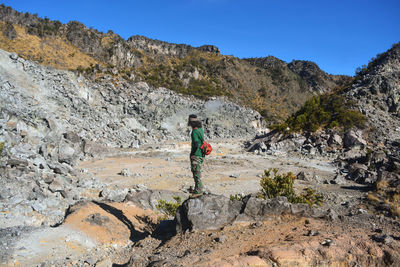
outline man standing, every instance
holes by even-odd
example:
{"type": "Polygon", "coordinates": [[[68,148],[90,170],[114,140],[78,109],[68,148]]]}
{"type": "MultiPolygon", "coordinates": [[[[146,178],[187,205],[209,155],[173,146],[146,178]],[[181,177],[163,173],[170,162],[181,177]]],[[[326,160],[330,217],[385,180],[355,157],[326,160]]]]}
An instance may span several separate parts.
{"type": "Polygon", "coordinates": [[[195,186],[193,193],[194,195],[203,194],[204,192],[204,188],[203,184],[201,180],[201,169],[203,162],[204,156],[201,150],[201,147],[204,141],[204,133],[201,122],[198,120],[197,115],[191,114],[193,115],[189,115],[188,125],[192,127],[191,138],[191,154],[190,152],[191,172],[192,170],[195,186]]]}

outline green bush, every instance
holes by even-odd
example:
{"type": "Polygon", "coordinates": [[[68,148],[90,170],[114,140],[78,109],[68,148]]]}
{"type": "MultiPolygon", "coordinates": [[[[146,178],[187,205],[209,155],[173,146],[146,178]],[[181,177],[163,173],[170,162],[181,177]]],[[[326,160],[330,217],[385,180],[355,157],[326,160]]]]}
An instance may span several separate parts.
{"type": "Polygon", "coordinates": [[[236,200],[242,201],[241,200],[243,199],[244,195],[242,194],[237,194],[233,195],[230,195],[230,199],[231,201],[236,200]]]}
{"type": "Polygon", "coordinates": [[[156,208],[164,214],[160,219],[161,220],[167,220],[167,219],[175,216],[178,208],[182,203],[182,201],[180,197],[178,196],[174,196],[173,198],[175,201],[175,203],[166,201],[167,200],[161,200],[163,199],[158,200],[158,205],[157,203],[156,208]]]}
{"type": "Polygon", "coordinates": [[[260,181],[261,189],[258,195],[261,198],[274,198],[279,196],[283,196],[287,198],[289,202],[294,203],[306,203],[310,206],[317,205],[322,205],[323,201],[323,196],[314,190],[310,188],[305,188],[303,193],[299,195],[296,193],[293,187],[293,184],[296,177],[290,172],[282,174],[278,174],[278,169],[268,169],[270,170],[265,170],[264,174],[260,181]]]}
{"type": "Polygon", "coordinates": [[[0,142],[0,157],[1,155],[5,145],[5,142],[0,142]]]}
{"type": "Polygon", "coordinates": [[[365,124],[366,120],[364,115],[363,115],[357,110],[352,109],[354,103],[345,100],[343,96],[336,94],[326,94],[319,96],[315,96],[308,100],[299,111],[288,118],[284,123],[275,125],[272,127],[282,132],[290,131],[288,132],[294,132],[307,131],[314,132],[322,128],[338,128],[344,130],[354,127],[362,128],[365,124]]]}

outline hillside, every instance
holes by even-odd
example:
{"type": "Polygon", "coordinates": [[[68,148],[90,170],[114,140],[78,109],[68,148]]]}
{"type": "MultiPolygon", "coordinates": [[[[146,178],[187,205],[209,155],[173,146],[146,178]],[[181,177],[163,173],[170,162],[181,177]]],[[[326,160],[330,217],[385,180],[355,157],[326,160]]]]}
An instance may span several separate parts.
{"type": "Polygon", "coordinates": [[[194,47],[188,45],[168,43],[141,36],[133,36],[125,40],[111,31],[103,33],[75,21],[64,24],[27,13],[20,13],[1,4],[0,9],[0,49],[16,53],[26,59],[31,59],[39,63],[61,69],[73,69],[86,73],[90,77],[95,78],[105,73],[111,73],[115,76],[134,82],[144,81],[155,87],[164,87],[179,93],[192,95],[204,99],[214,96],[225,96],[239,104],[253,108],[260,112],[268,122],[284,119],[300,107],[310,96],[329,91],[346,81],[349,77],[330,75],[324,72],[314,63],[306,61],[294,61],[288,63],[273,57],[250,59],[241,59],[231,56],[222,55],[217,47],[210,45],[194,47]]]}

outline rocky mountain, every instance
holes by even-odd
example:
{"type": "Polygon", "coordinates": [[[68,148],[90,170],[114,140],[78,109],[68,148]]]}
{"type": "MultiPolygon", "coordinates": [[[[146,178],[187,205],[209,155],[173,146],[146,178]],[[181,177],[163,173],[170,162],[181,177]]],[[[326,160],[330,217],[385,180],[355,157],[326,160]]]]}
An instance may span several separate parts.
{"type": "Polygon", "coordinates": [[[400,42],[384,53],[380,54],[368,64],[365,68],[360,70],[356,79],[352,86],[345,93],[346,97],[355,101],[359,109],[368,119],[369,125],[374,128],[371,132],[370,141],[377,145],[381,143],[389,145],[394,141],[400,139],[400,42]]]}
{"type": "Polygon", "coordinates": [[[327,75],[310,61],[285,62],[273,57],[244,59],[221,55],[217,47],[208,45],[195,48],[187,45],[173,44],[138,36],[124,40],[113,32],[102,33],[76,22],[65,24],[27,13],[23,14],[1,4],[0,12],[0,146],[0,266],[198,266],[318,266],[356,265],[396,266],[400,259],[399,204],[400,189],[399,90],[399,44],[376,58],[349,83],[348,77],[327,75]],[[195,112],[202,120],[207,138],[212,140],[214,151],[205,159],[204,178],[208,193],[197,198],[189,197],[190,168],[187,155],[190,148],[187,115],[195,112]],[[320,204],[293,203],[285,196],[264,199],[257,193],[269,167],[290,172],[291,190],[303,198],[318,195],[320,204]],[[317,112],[313,119],[332,119],[308,131],[292,132],[285,127],[265,134],[265,118],[274,120],[288,116],[310,97],[316,96],[309,101],[311,109],[301,109],[289,118],[303,117],[297,123],[308,122],[307,111],[317,112]],[[366,117],[366,127],[341,128],[336,124],[366,117]],[[243,150],[242,140],[255,137],[248,145],[249,153],[243,150]],[[172,214],[160,214],[162,203],[168,210],[178,209],[172,214]],[[340,84],[347,84],[329,94],[324,94],[340,84]],[[328,108],[331,103],[342,112],[328,108]],[[351,103],[354,110],[343,109],[351,103]]]}
{"type": "MultiPolygon", "coordinates": [[[[257,153],[282,154],[298,153],[313,157],[323,156],[335,159],[340,169],[336,177],[327,182],[337,184],[343,183],[345,178],[363,184],[370,185],[370,204],[375,207],[378,213],[394,216],[399,216],[400,212],[398,199],[400,195],[400,112],[400,43],[395,43],[392,48],[371,60],[369,64],[360,69],[352,84],[334,93],[332,99],[344,101],[345,105],[352,106],[357,110],[353,112],[342,112],[349,115],[341,122],[352,124],[352,128],[340,128],[336,122],[336,127],[317,127],[314,132],[305,129],[296,133],[290,133],[280,130],[276,130],[256,138],[248,144],[249,151],[256,151],[257,153]],[[366,122],[364,126],[358,125],[349,122],[362,119],[366,122]],[[361,113],[366,118],[360,117],[361,113]]],[[[306,118],[311,118],[307,112],[313,112],[317,106],[318,101],[313,101],[314,109],[303,109],[304,113],[294,115],[283,128],[301,121],[301,117],[306,118]]],[[[338,102],[326,102],[329,110],[336,110],[331,106],[339,107],[338,102]]],[[[317,114],[313,114],[315,120],[317,123],[317,114]]]]}
{"type": "Polygon", "coordinates": [[[125,40],[111,31],[103,33],[75,21],[64,24],[27,13],[21,13],[3,5],[0,8],[0,48],[10,52],[15,52],[25,59],[31,59],[42,64],[62,69],[77,69],[85,73],[95,74],[89,77],[96,76],[100,69],[104,70],[128,80],[143,81],[157,87],[164,87],[179,93],[192,95],[205,99],[209,97],[224,95],[239,104],[253,108],[260,112],[268,122],[283,119],[299,108],[311,95],[327,92],[346,81],[347,77],[330,75],[320,70],[316,64],[308,61],[294,61],[289,64],[273,57],[254,59],[241,59],[231,56],[222,55],[217,47],[210,45],[194,47],[188,45],[168,43],[141,36],[133,36],[125,40]],[[97,64],[101,68],[94,68],[97,64]]]}

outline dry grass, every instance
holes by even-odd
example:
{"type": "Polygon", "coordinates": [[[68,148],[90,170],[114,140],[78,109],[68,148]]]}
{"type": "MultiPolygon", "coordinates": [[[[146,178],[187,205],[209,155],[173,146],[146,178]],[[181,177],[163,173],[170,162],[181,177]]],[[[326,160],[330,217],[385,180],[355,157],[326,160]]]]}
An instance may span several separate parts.
{"type": "Polygon", "coordinates": [[[374,202],[379,202],[380,200],[374,193],[370,192],[369,194],[368,192],[367,198],[369,201],[374,202]]]}
{"type": "Polygon", "coordinates": [[[17,38],[13,40],[7,39],[2,33],[5,26],[5,22],[0,22],[0,49],[10,52],[14,52],[26,59],[33,60],[41,64],[51,66],[60,69],[75,69],[79,67],[88,67],[92,64],[97,64],[98,62],[91,57],[83,53],[76,47],[70,44],[69,42],[58,37],[51,37],[42,39],[35,35],[27,34],[24,27],[17,25],[13,25],[17,33],[17,38]]]}
{"type": "Polygon", "coordinates": [[[379,191],[385,190],[388,186],[389,185],[387,180],[381,180],[377,182],[376,185],[376,190],[379,191]]]}

